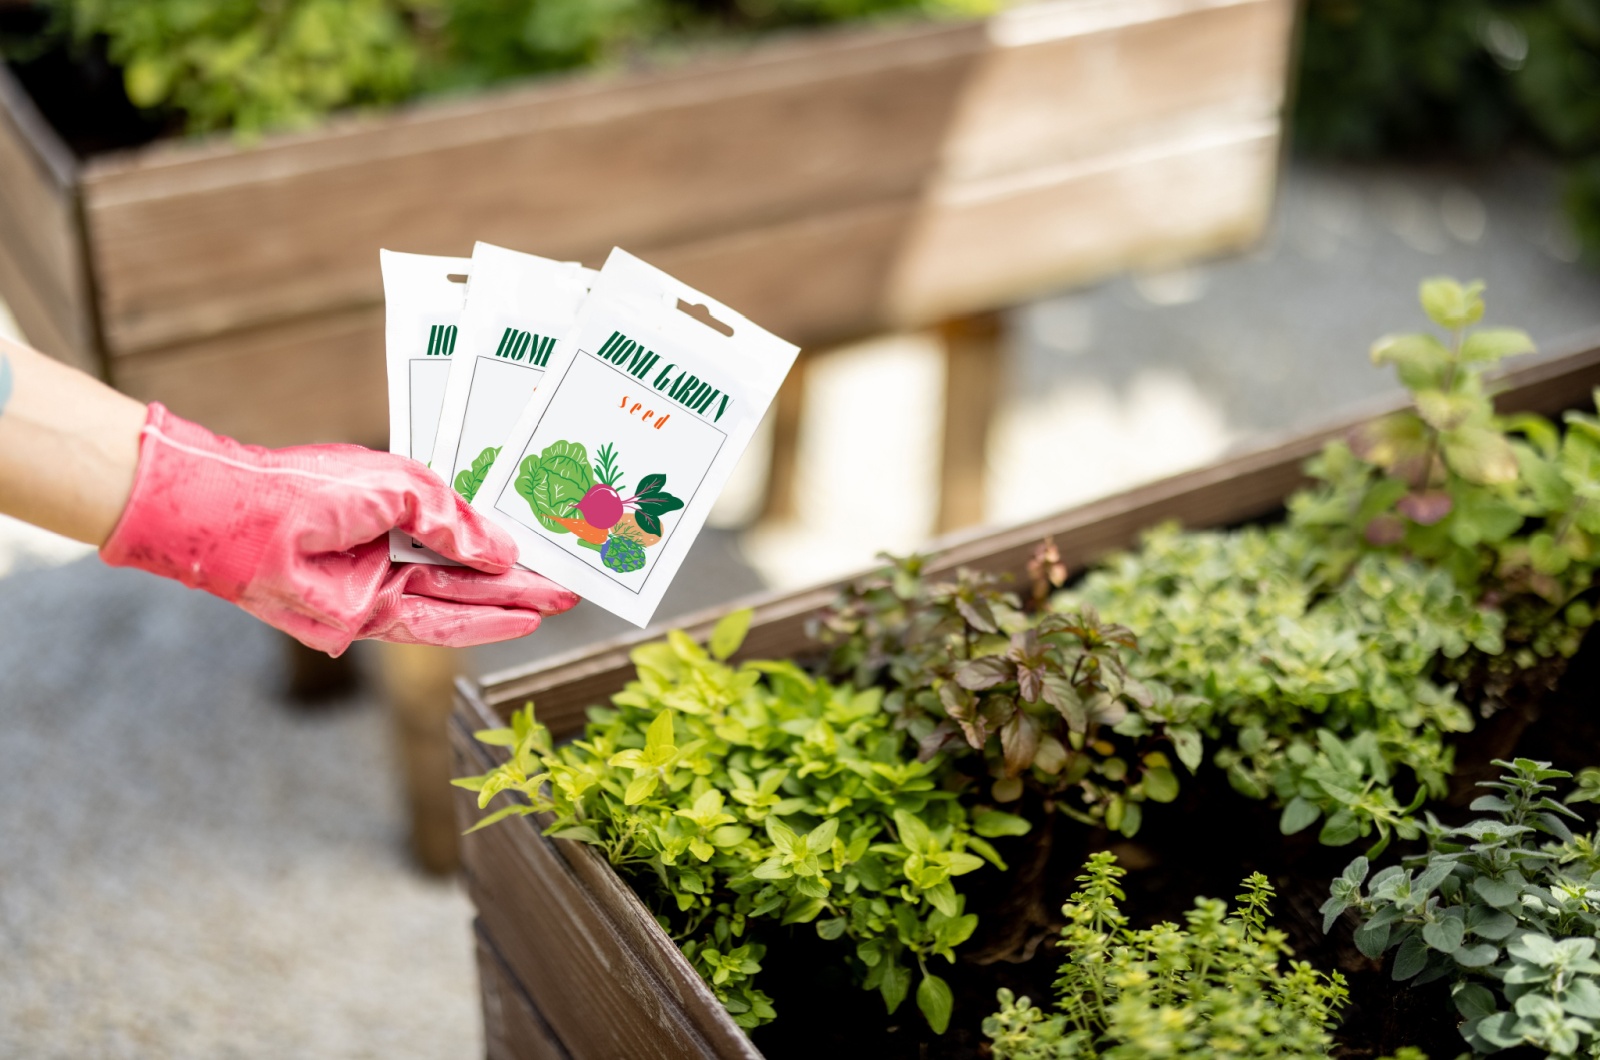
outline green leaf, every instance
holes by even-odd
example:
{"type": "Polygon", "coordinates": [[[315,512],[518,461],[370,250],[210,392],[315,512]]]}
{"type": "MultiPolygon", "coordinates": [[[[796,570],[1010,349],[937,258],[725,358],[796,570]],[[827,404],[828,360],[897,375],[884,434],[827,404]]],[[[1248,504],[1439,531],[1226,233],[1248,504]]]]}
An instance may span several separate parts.
{"type": "Polygon", "coordinates": [[[1027,819],[1017,815],[995,810],[989,810],[977,814],[973,822],[973,829],[980,837],[993,838],[1004,836],[1019,836],[1027,834],[1033,826],[1027,819]]]}
{"type": "Polygon", "coordinates": [[[883,961],[883,971],[879,986],[888,1013],[893,1014],[904,1000],[909,990],[910,980],[910,971],[897,960],[891,959],[883,961]]]}
{"type": "Polygon", "coordinates": [[[511,816],[525,816],[535,811],[531,807],[521,804],[516,804],[501,808],[486,815],[462,834],[470,834],[511,816]]]}
{"type": "Polygon", "coordinates": [[[1460,946],[1452,955],[1458,965],[1471,968],[1486,967],[1493,964],[1499,958],[1499,950],[1493,945],[1486,943],[1460,946]]]}
{"type": "Polygon", "coordinates": [[[1145,796],[1151,801],[1159,803],[1171,803],[1179,794],[1179,783],[1175,774],[1169,769],[1159,767],[1146,770],[1142,783],[1145,796]]]}
{"type": "Polygon", "coordinates": [[[1452,361],[1449,350],[1433,336],[1424,334],[1406,334],[1383,337],[1371,347],[1370,356],[1374,365],[1393,364],[1403,384],[1413,391],[1440,386],[1447,375],[1452,361]]]}
{"type": "Polygon", "coordinates": [[[840,938],[844,933],[848,924],[845,917],[835,917],[828,919],[816,921],[815,926],[818,936],[826,940],[834,940],[840,938]]]}
{"type": "Polygon", "coordinates": [[[1467,336],[1461,347],[1460,358],[1464,363],[1495,363],[1507,357],[1536,352],[1535,344],[1526,332],[1516,329],[1479,329],[1467,336]]]}
{"type": "Polygon", "coordinates": [[[1484,306],[1481,297],[1483,283],[1475,282],[1464,285],[1451,278],[1437,277],[1421,282],[1419,295],[1422,308],[1433,321],[1441,327],[1454,330],[1476,323],[1482,317],[1484,306]]]}
{"type": "Polygon", "coordinates": [[[720,661],[724,661],[731,657],[742,644],[749,629],[753,615],[753,609],[745,608],[730,613],[718,621],[710,636],[709,645],[712,656],[720,661]]]}
{"type": "Polygon", "coordinates": [[[675,750],[673,712],[669,710],[662,710],[653,721],[646,732],[645,756],[657,764],[664,762],[675,750]]]}
{"type": "Polygon", "coordinates": [[[1482,427],[1468,426],[1451,431],[1444,440],[1443,451],[1446,462],[1454,471],[1470,481],[1484,485],[1502,484],[1516,481],[1519,469],[1515,453],[1507,439],[1497,431],[1482,427]]]}
{"type": "Polygon", "coordinates": [[[946,1032],[952,1015],[954,999],[952,990],[944,980],[932,974],[925,974],[917,989],[917,1004],[932,1029],[936,1034],[942,1035],[946,1032]]]}
{"type": "Polygon", "coordinates": [[[1496,1012],[1497,1003],[1494,994],[1485,986],[1475,983],[1461,983],[1456,985],[1453,991],[1453,1001],[1458,1012],[1464,1019],[1479,1019],[1496,1012]]]}
{"type": "Polygon", "coordinates": [[[1173,743],[1175,752],[1180,760],[1191,773],[1195,772],[1199,767],[1203,757],[1203,740],[1200,733],[1192,727],[1182,726],[1169,729],[1167,734],[1173,743]]]}
{"type": "Polygon", "coordinates": [[[1331,846],[1341,846],[1355,841],[1360,835],[1360,824],[1355,814],[1347,808],[1342,808],[1326,821],[1319,835],[1319,843],[1331,846]]]}
{"type": "Polygon", "coordinates": [[[624,803],[631,806],[641,803],[653,793],[658,786],[659,778],[654,772],[638,773],[627,786],[624,796],[624,803]]]}
{"type": "Polygon", "coordinates": [[[1421,932],[1424,941],[1434,949],[1447,954],[1454,953],[1462,944],[1464,933],[1464,922],[1456,917],[1445,917],[1437,920],[1424,923],[1421,932]]]}
{"type": "Polygon", "coordinates": [[[667,479],[666,474],[656,473],[647,475],[639,482],[637,489],[637,497],[641,498],[658,493],[665,486],[667,479]]]}
{"type": "Polygon", "coordinates": [[[466,500],[471,502],[476,496],[500,451],[500,447],[488,447],[481,452],[468,469],[464,469],[455,476],[454,489],[466,500]]]}
{"type": "Polygon", "coordinates": [[[662,525],[656,516],[642,510],[634,513],[634,519],[640,530],[647,534],[662,536],[662,525]]]}
{"type": "Polygon", "coordinates": [[[1472,889],[1489,904],[1502,909],[1516,904],[1519,897],[1519,891],[1515,883],[1484,876],[1473,878],[1472,889]]]}
{"type": "Polygon", "coordinates": [[[684,507],[684,502],[671,494],[657,493],[637,502],[639,512],[659,516],[684,507]]]}
{"type": "Polygon", "coordinates": [[[1316,804],[1302,797],[1296,796],[1285,806],[1280,819],[1280,831],[1286,835],[1294,834],[1308,827],[1321,816],[1321,810],[1316,804]]]}
{"type": "Polygon", "coordinates": [[[1396,955],[1392,972],[1392,978],[1397,981],[1404,981],[1417,975],[1426,966],[1428,949],[1419,935],[1414,934],[1407,937],[1400,947],[1396,955]]]}

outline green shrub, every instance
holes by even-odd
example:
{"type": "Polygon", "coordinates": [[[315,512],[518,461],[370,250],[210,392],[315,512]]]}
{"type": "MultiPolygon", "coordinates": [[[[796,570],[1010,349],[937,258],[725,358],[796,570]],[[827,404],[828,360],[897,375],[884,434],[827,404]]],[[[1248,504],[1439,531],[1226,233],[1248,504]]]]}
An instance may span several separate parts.
{"type": "Polygon", "coordinates": [[[840,940],[867,989],[879,990],[890,1013],[902,1003],[917,977],[916,1001],[931,1026],[942,1034],[951,1016],[952,991],[928,966],[935,956],[948,961],[978,925],[953,881],[989,863],[1006,866],[980,834],[1017,834],[1027,823],[993,811],[970,817],[941,758],[918,762],[914,746],[881,708],[882,693],[816,681],[789,662],[724,663],[742,641],[751,614],[739,611],[718,625],[708,652],[679,632],[633,652],[639,676],[605,708],[595,708],[580,740],[556,749],[530,707],[514,716],[511,727],[478,734],[485,743],[510,748],[510,760],[485,775],[454,782],[478,793],[481,807],[505,791],[523,797],[488,814],[476,828],[516,814],[551,813],[546,834],[594,845],[629,876],[658,919],[741,1025],[752,1028],[775,1017],[773,1003],[753,982],[766,948],[758,939],[766,925],[810,924],[822,939],[840,940]]]}
{"type": "Polygon", "coordinates": [[[1420,3],[1415,0],[1311,0],[1306,6],[1299,78],[1295,94],[1294,133],[1299,146],[1314,152],[1365,156],[1454,147],[1473,155],[1499,149],[1518,139],[1533,139],[1568,162],[1567,203],[1574,227],[1591,254],[1600,252],[1600,181],[1595,167],[1600,164],[1600,5],[1591,0],[1454,0],[1420,3]]]}
{"type": "Polygon", "coordinates": [[[1367,555],[1335,580],[1330,551],[1294,526],[1187,534],[1172,526],[1147,535],[1140,550],[1111,560],[1058,605],[1091,607],[1139,632],[1139,652],[1131,667],[1138,676],[1158,675],[1177,695],[1137,715],[1120,728],[1126,734],[1179,722],[1205,738],[1235,789],[1252,798],[1273,797],[1283,808],[1282,829],[1295,833],[1322,819],[1321,841],[1338,846],[1377,831],[1379,850],[1394,832],[1414,838],[1416,825],[1410,815],[1426,796],[1443,797],[1453,757],[1443,737],[1472,728],[1471,715],[1435,675],[1438,659],[1500,650],[1500,616],[1477,608],[1444,572],[1395,556],[1367,555]],[[1408,770],[1405,796],[1396,793],[1397,770],[1408,770]]]}
{"type": "MultiPolygon", "coordinates": [[[[1363,919],[1353,938],[1362,952],[1375,959],[1394,949],[1393,979],[1421,983],[1449,977],[1464,1039],[1480,1055],[1522,1045],[1556,1056],[1595,1055],[1600,1046],[1600,962],[1594,958],[1600,927],[1600,835],[1574,836],[1563,818],[1582,820],[1570,807],[1550,797],[1557,787],[1547,782],[1572,776],[1545,763],[1521,759],[1495,762],[1506,770],[1471,807],[1487,815],[1458,828],[1447,828],[1430,817],[1426,830],[1428,852],[1371,874],[1367,858],[1357,858],[1332,884],[1330,900],[1323,906],[1326,931],[1349,909],[1363,919]]],[[[1594,800],[1600,793],[1592,774],[1566,803],[1594,800]]]]}
{"type": "MultiPolygon", "coordinates": [[[[278,128],[304,126],[339,108],[389,104],[417,94],[593,65],[614,64],[647,49],[710,37],[738,37],[790,27],[903,14],[942,17],[985,14],[996,0],[347,0],[42,0],[55,11],[53,35],[83,43],[104,38],[111,61],[122,67],[128,96],[138,107],[179,112],[192,134],[230,128],[247,137],[278,128]]],[[[17,42],[12,48],[18,57],[37,53],[39,42],[17,42]]]]}
{"type": "Polygon", "coordinates": [[[1412,334],[1384,337],[1372,347],[1373,362],[1392,365],[1412,396],[1412,408],[1360,429],[1346,444],[1333,443],[1307,469],[1324,484],[1290,499],[1290,521],[1350,560],[1372,550],[1404,553],[1449,572],[1465,593],[1506,615],[1506,649],[1493,659],[1472,658],[1500,678],[1489,685],[1486,712],[1503,705],[1497,693],[1520,672],[1541,673],[1550,680],[1577,648],[1594,615],[1582,596],[1593,584],[1600,531],[1600,419],[1587,413],[1567,412],[1564,433],[1540,415],[1496,416],[1486,372],[1504,358],[1534,349],[1526,334],[1513,329],[1471,329],[1483,316],[1482,286],[1440,278],[1421,284],[1422,307],[1446,335],[1412,334]]]}
{"type": "Polygon", "coordinates": [[[1108,852],[1092,856],[1078,880],[1084,885],[1061,910],[1067,922],[1058,944],[1066,957],[1055,985],[1057,1014],[1048,1015],[1006,990],[999,991],[1000,1010],[983,1022],[997,1060],[1072,1060],[1101,1057],[1111,1060],[1145,1060],[1149,1058],[1295,1057],[1328,1055],[1334,1046],[1330,1031],[1348,995],[1340,973],[1324,974],[1297,960],[1284,972],[1278,965],[1289,950],[1283,933],[1267,926],[1273,889],[1260,873],[1248,877],[1231,913],[1220,899],[1198,898],[1183,927],[1163,922],[1146,929],[1131,929],[1118,904],[1125,896],[1117,883],[1124,873],[1108,852]]]}

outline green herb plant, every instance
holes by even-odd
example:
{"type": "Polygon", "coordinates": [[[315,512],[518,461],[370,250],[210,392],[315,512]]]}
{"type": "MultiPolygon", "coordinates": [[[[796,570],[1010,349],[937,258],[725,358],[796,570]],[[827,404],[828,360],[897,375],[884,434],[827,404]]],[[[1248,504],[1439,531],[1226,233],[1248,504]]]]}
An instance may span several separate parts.
{"type": "Polygon", "coordinates": [[[1496,415],[1486,372],[1505,358],[1534,349],[1526,333],[1512,329],[1472,329],[1484,313],[1482,286],[1439,277],[1421,284],[1421,306],[1446,335],[1408,334],[1383,338],[1372,347],[1373,363],[1392,365],[1412,396],[1412,407],[1356,432],[1347,446],[1334,442],[1307,468],[1324,486],[1298,494],[1290,503],[1290,523],[1318,534],[1329,548],[1347,559],[1373,549],[1401,552],[1448,571],[1465,593],[1506,615],[1505,650],[1470,656],[1450,673],[1463,680],[1481,667],[1487,713],[1515,697],[1514,685],[1535,682],[1549,689],[1593,620],[1593,608],[1583,597],[1594,581],[1600,518],[1600,420],[1588,413],[1568,412],[1565,432],[1537,414],[1496,415]]]}
{"type": "Polygon", "coordinates": [[[1268,926],[1273,888],[1259,872],[1247,878],[1231,912],[1220,899],[1198,898],[1183,927],[1168,922],[1133,930],[1118,904],[1126,897],[1118,884],[1124,873],[1110,853],[1093,854],[1078,880],[1082,887],[1061,910],[1067,922],[1058,944],[1066,957],[1056,984],[1056,1012],[1050,1015],[1003,988],[998,994],[1000,1009],[983,1022],[996,1060],[1072,1060],[1101,1057],[1111,1060],[1145,1060],[1149,1058],[1296,1057],[1330,1055],[1336,1014],[1349,996],[1340,973],[1323,974],[1305,962],[1291,961],[1286,972],[1279,964],[1290,953],[1284,934],[1268,926]]]}
{"type": "Polygon", "coordinates": [[[1141,678],[1158,676],[1169,691],[1118,728],[1126,734],[1164,727],[1190,741],[1189,761],[1199,758],[1203,743],[1236,790],[1252,798],[1272,798],[1282,807],[1281,828],[1291,834],[1323,821],[1318,838],[1333,846],[1374,835],[1375,852],[1396,836],[1416,837],[1414,812],[1425,798],[1444,796],[1454,757],[1444,737],[1472,728],[1472,716],[1436,674],[1438,659],[1500,650],[1500,615],[1476,607],[1445,573],[1395,555],[1366,555],[1335,580],[1331,550],[1293,524],[1222,532],[1184,532],[1171,525],[1148,533],[1139,550],[1113,558],[1056,602],[1066,608],[1090,607],[1138,631],[1140,651],[1129,666],[1141,678]]]}
{"type": "MultiPolygon", "coordinates": [[[[921,558],[895,559],[887,572],[851,587],[813,626],[813,635],[830,647],[826,669],[863,686],[886,685],[885,708],[920,744],[923,757],[965,746],[983,753],[992,797],[1002,804],[1020,799],[1028,783],[1058,812],[1132,836],[1140,827],[1144,802],[1171,802],[1179,790],[1168,749],[1194,764],[1199,735],[1181,727],[1144,740],[1113,740],[1136,710],[1175,715],[1183,709],[1161,686],[1132,679],[1124,659],[1138,644],[1127,627],[1101,621],[1091,608],[1065,613],[1030,609],[991,577],[963,570],[949,583],[923,579],[921,558]]],[[[1139,734],[1154,734],[1153,726],[1141,720],[1139,734]]],[[[1048,544],[1039,562],[1051,566],[1048,544]]]]}
{"type": "Polygon", "coordinates": [[[773,1001],[755,986],[766,942],[783,925],[810,925],[822,939],[837,940],[867,989],[877,990],[892,1014],[911,992],[932,1029],[943,1034],[952,1015],[952,991],[933,969],[935,959],[949,960],[978,925],[955,884],[959,877],[1002,860],[982,835],[1025,831],[1026,823],[994,811],[971,817],[958,799],[959,779],[940,756],[918,761],[915,744],[882,708],[882,690],[860,690],[815,679],[790,662],[726,662],[741,644],[751,616],[748,611],[731,614],[716,626],[706,650],[678,631],[633,653],[638,676],[604,708],[593,709],[581,739],[557,748],[529,707],[513,716],[511,727],[478,734],[483,742],[508,749],[508,760],[485,775],[455,782],[478,793],[481,807],[505,792],[519,797],[484,817],[477,828],[511,816],[542,814],[547,834],[593,845],[630,876],[639,892],[739,1024],[750,1028],[775,1018],[773,1001]]]}
{"type": "Polygon", "coordinates": [[[1590,773],[1565,802],[1556,801],[1554,781],[1572,777],[1544,762],[1521,759],[1496,762],[1504,771],[1498,780],[1480,784],[1491,791],[1471,803],[1483,816],[1461,827],[1444,827],[1430,816],[1425,830],[1428,852],[1372,873],[1367,858],[1356,858],[1332,884],[1323,927],[1329,931],[1347,910],[1360,916],[1353,940],[1362,952],[1375,959],[1394,949],[1393,979],[1418,983],[1449,978],[1462,1036],[1477,1054],[1486,1054],[1517,1046],[1531,1046],[1556,1057],[1600,1054],[1600,961],[1594,957],[1600,931],[1600,834],[1575,835],[1566,821],[1582,819],[1569,804],[1600,798],[1600,776],[1590,773]]]}

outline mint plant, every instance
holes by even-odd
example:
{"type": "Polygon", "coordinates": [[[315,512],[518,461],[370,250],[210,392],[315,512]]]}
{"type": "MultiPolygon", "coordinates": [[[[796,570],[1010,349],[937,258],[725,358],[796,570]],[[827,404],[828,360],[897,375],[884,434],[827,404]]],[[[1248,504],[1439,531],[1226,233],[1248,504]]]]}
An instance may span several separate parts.
{"type": "Polygon", "coordinates": [[[557,748],[529,705],[505,728],[478,733],[483,742],[508,749],[509,758],[489,773],[455,782],[478,793],[480,808],[506,792],[518,797],[485,816],[477,828],[511,816],[541,815],[547,834],[593,845],[630,876],[641,895],[739,1024],[751,1028],[775,1018],[773,1000],[755,986],[770,931],[782,925],[811,925],[822,939],[836,940],[866,989],[878,991],[892,1014],[915,988],[916,1002],[933,1030],[943,1034],[951,1018],[952,990],[933,970],[935,958],[949,962],[978,925],[955,881],[987,864],[1006,866],[982,835],[1026,831],[1026,822],[992,811],[972,817],[957,798],[959,782],[940,755],[918,760],[914,743],[882,708],[883,693],[816,680],[789,662],[726,663],[743,639],[751,613],[738,611],[717,625],[707,650],[680,633],[634,650],[638,676],[604,708],[593,709],[582,738],[557,748]]]}
{"type": "Polygon", "coordinates": [[[1596,936],[1600,934],[1600,834],[1575,835],[1566,821],[1582,819],[1569,804],[1597,799],[1600,787],[1592,776],[1562,803],[1551,797],[1558,789],[1549,781],[1570,779],[1571,774],[1535,760],[1496,761],[1505,770],[1499,779],[1480,784],[1491,791],[1471,803],[1483,816],[1461,827],[1446,827],[1430,816],[1425,831],[1429,850],[1371,874],[1367,858],[1356,858],[1332,884],[1323,910],[1325,932],[1350,910],[1362,919],[1353,939],[1362,952],[1375,959],[1394,949],[1393,979],[1420,983],[1449,977],[1463,1037],[1477,1054],[1528,1045],[1555,1056],[1596,1055],[1600,1050],[1600,960],[1595,960],[1596,936]]]}
{"type": "Polygon", "coordinates": [[[1061,911],[1067,922],[1058,944],[1066,959],[1056,983],[1056,1013],[1048,1014],[1007,990],[998,991],[999,1010],[983,1022],[996,1060],[1075,1060],[1098,1057],[1121,1060],[1167,1057],[1295,1057],[1328,1055],[1334,1046],[1331,1030],[1348,993],[1340,973],[1323,974],[1304,962],[1292,961],[1286,972],[1279,964],[1289,951],[1284,934],[1268,926],[1273,888],[1259,872],[1247,878],[1231,912],[1220,899],[1198,898],[1183,927],[1168,922],[1133,930],[1118,903],[1126,897],[1118,883],[1125,873],[1109,852],[1093,854],[1078,879],[1082,886],[1061,911]]]}
{"type": "Polygon", "coordinates": [[[826,670],[863,686],[886,685],[885,708],[919,742],[923,758],[963,747],[983,752],[992,798],[1004,804],[1020,799],[1027,783],[1044,795],[1055,810],[1085,823],[1102,825],[1130,836],[1138,832],[1145,802],[1170,802],[1179,791],[1168,749],[1194,766],[1199,736],[1184,727],[1160,735],[1148,721],[1139,722],[1140,741],[1116,738],[1135,711],[1175,718],[1187,708],[1158,684],[1132,679],[1125,659],[1138,645],[1128,628],[1101,620],[1092,609],[1025,612],[1020,600],[991,577],[961,570],[953,582],[929,582],[921,577],[921,558],[910,557],[850,588],[812,626],[813,635],[830,648],[826,670]]]}

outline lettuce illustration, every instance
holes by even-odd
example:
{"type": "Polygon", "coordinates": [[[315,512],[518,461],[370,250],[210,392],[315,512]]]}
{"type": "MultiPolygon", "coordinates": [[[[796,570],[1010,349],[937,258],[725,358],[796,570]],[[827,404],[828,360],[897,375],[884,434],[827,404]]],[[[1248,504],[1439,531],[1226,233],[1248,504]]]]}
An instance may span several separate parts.
{"type": "Polygon", "coordinates": [[[500,447],[487,447],[474,460],[470,468],[458,473],[454,481],[454,488],[466,501],[471,502],[482,485],[493,463],[500,451],[500,447]]]}
{"type": "Polygon", "coordinates": [[[538,456],[529,455],[521,464],[514,485],[516,492],[526,500],[539,523],[553,533],[571,533],[569,529],[555,520],[569,517],[577,504],[595,483],[586,449],[580,443],[557,441],[543,450],[538,456]]]}

